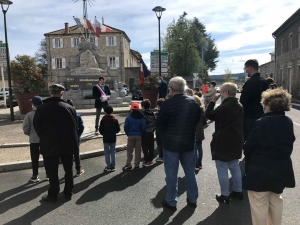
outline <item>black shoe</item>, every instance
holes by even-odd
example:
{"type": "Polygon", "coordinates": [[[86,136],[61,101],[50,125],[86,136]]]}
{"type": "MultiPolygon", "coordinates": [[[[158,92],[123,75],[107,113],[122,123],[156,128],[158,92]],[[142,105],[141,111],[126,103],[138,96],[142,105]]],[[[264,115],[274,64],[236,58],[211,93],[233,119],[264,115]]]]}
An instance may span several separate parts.
{"type": "Polygon", "coordinates": [[[39,182],[40,181],[39,176],[40,175],[34,175],[36,176],[32,176],[29,181],[34,182],[39,182]]]}
{"type": "Polygon", "coordinates": [[[57,201],[56,197],[55,199],[53,198],[54,199],[50,198],[49,197],[48,195],[44,195],[42,198],[43,201],[48,202],[56,203],[57,201]]]}
{"type": "Polygon", "coordinates": [[[187,197],[186,201],[187,199],[187,203],[190,207],[195,208],[197,207],[197,204],[195,203],[191,203],[187,197]]]}
{"type": "Polygon", "coordinates": [[[139,166],[135,166],[134,169],[137,170],[141,168],[139,166]]]}
{"type": "Polygon", "coordinates": [[[237,192],[233,191],[230,193],[230,197],[235,197],[241,200],[243,200],[243,192],[237,192]]]}
{"type": "Polygon", "coordinates": [[[226,196],[220,195],[221,196],[216,195],[216,197],[215,197],[218,202],[226,202],[224,203],[229,204],[231,199],[230,200],[230,196],[226,196]]]}
{"type": "Polygon", "coordinates": [[[123,167],[123,170],[130,171],[128,170],[132,170],[132,166],[127,166],[127,165],[123,167]]]}
{"type": "Polygon", "coordinates": [[[65,195],[65,197],[66,201],[70,201],[72,198],[73,194],[69,195],[65,195]]]}
{"type": "Polygon", "coordinates": [[[162,205],[166,208],[171,209],[169,210],[176,211],[177,209],[177,207],[176,206],[172,206],[168,204],[166,200],[165,199],[162,201],[162,205]]]}

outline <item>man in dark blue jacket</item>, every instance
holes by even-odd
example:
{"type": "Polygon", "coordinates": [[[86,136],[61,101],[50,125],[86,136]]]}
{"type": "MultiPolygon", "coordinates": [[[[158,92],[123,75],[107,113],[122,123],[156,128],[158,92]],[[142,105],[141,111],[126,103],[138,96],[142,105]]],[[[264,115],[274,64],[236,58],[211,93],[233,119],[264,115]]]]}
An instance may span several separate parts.
{"type": "Polygon", "coordinates": [[[178,198],[177,194],[178,188],[178,176],[179,160],[185,172],[185,180],[187,192],[187,201],[188,205],[194,208],[197,206],[198,190],[196,178],[194,170],[196,162],[196,157],[194,149],[195,133],[196,126],[200,120],[201,112],[199,105],[194,98],[186,95],[184,95],[184,89],[186,85],[186,81],[181,77],[173,77],[169,83],[169,92],[173,97],[164,102],[157,118],[156,125],[157,130],[161,135],[164,151],[164,164],[166,176],[167,193],[166,198],[162,201],[163,206],[172,210],[175,211],[178,198]]]}
{"type": "Polygon", "coordinates": [[[106,84],[105,86],[105,81],[104,77],[99,77],[99,83],[94,86],[92,95],[95,100],[96,115],[95,124],[95,134],[99,134],[98,127],[99,129],[99,124],[100,116],[102,108],[103,108],[108,105],[108,101],[110,98],[110,90],[108,86],[106,84]]]}
{"type": "Polygon", "coordinates": [[[261,96],[262,92],[268,88],[267,82],[262,78],[258,72],[258,63],[256,59],[251,59],[247,61],[244,66],[244,69],[250,78],[245,83],[243,87],[242,93],[240,97],[240,102],[244,108],[243,129],[244,137],[244,141],[246,141],[248,136],[250,133],[254,125],[256,120],[260,118],[263,114],[263,108],[260,102],[261,100],[261,96]]]}
{"type": "Polygon", "coordinates": [[[158,79],[159,85],[158,89],[159,91],[159,98],[165,98],[165,97],[167,94],[167,88],[168,90],[167,84],[163,79],[162,77],[159,77],[159,81],[158,79]]]}

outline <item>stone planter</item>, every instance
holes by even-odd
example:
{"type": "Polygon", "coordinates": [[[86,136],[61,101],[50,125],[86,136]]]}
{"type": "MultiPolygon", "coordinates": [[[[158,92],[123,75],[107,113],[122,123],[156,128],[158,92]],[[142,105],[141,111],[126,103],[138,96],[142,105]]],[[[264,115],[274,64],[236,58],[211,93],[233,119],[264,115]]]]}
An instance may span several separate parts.
{"type": "Polygon", "coordinates": [[[143,98],[144,99],[149,99],[151,104],[150,108],[155,108],[156,106],[157,101],[158,97],[158,90],[156,89],[154,90],[142,90],[143,98]]]}
{"type": "Polygon", "coordinates": [[[32,110],[32,106],[30,100],[31,99],[38,94],[36,93],[14,93],[15,96],[17,100],[20,112],[20,114],[26,114],[32,110]]]}

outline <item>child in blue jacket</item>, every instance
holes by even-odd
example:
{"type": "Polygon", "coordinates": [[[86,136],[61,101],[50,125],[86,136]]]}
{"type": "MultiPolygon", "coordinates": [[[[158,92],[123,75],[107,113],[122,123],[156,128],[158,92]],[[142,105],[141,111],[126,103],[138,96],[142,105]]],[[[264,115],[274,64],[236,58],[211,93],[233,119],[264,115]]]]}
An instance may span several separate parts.
{"type": "Polygon", "coordinates": [[[140,168],[141,148],[141,138],[143,133],[146,129],[146,123],[144,119],[143,115],[139,110],[139,105],[137,102],[133,102],[130,107],[131,111],[131,114],[125,119],[124,130],[127,136],[128,136],[127,143],[127,160],[126,164],[123,168],[123,170],[132,170],[132,166],[131,164],[133,157],[133,150],[135,149],[134,169],[138,169],[140,168]]]}

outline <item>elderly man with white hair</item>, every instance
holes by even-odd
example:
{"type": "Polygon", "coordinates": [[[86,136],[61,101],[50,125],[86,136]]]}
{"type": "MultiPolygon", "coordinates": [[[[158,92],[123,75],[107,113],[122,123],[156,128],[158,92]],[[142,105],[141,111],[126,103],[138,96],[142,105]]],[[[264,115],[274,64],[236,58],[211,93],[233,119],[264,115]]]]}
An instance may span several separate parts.
{"type": "Polygon", "coordinates": [[[162,202],[163,206],[171,210],[176,211],[176,207],[178,199],[178,177],[179,161],[181,164],[185,174],[185,181],[187,192],[187,202],[189,206],[195,208],[197,207],[198,189],[194,168],[196,161],[196,157],[194,149],[195,132],[196,126],[200,119],[201,113],[199,105],[193,97],[184,94],[186,83],[184,78],[176,76],[169,81],[169,92],[173,97],[164,102],[161,109],[156,122],[157,131],[162,135],[162,140],[164,151],[164,164],[166,176],[167,193],[166,198],[162,202]]]}

